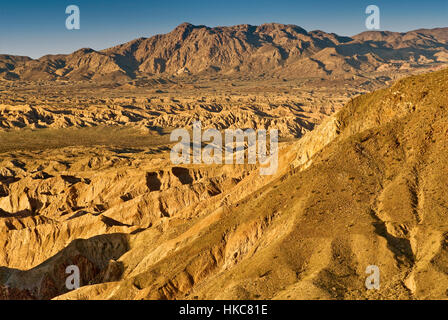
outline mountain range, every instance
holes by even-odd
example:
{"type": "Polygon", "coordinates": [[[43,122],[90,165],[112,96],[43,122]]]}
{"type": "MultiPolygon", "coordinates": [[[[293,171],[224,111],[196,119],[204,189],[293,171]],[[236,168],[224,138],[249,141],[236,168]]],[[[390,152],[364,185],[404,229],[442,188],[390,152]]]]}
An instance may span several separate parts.
{"type": "Polygon", "coordinates": [[[69,54],[47,55],[37,59],[22,56],[0,55],[0,79],[9,80],[65,80],[126,81],[137,78],[158,75],[174,76],[197,75],[236,75],[247,74],[259,76],[306,77],[349,77],[370,72],[388,72],[437,64],[448,63],[448,28],[421,29],[403,33],[384,31],[367,31],[351,37],[347,37],[321,31],[307,31],[299,26],[272,23],[255,26],[246,24],[227,27],[217,27],[197,26],[184,22],[169,33],[146,38],[141,38],[100,51],[84,48],[69,54]]]}

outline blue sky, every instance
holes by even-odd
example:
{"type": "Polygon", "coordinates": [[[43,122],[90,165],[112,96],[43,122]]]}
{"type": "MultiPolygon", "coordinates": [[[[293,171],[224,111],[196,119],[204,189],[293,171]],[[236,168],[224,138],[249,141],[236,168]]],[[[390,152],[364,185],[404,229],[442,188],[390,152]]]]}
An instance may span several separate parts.
{"type": "Polygon", "coordinates": [[[69,53],[85,46],[99,50],[140,37],[148,37],[160,33],[167,33],[182,22],[212,26],[243,24],[251,24],[256,25],[268,22],[275,22],[298,25],[308,30],[318,29],[343,35],[352,35],[365,31],[365,8],[372,3],[381,8],[381,30],[406,31],[421,28],[448,27],[448,0],[403,0],[399,1],[373,0],[368,1],[360,0],[334,1],[322,0],[224,0],[218,1],[182,0],[68,0],[25,0],[8,1],[2,0],[0,4],[0,54],[26,55],[36,58],[49,53],[69,53]],[[78,5],[81,12],[81,29],[69,31],[65,27],[65,8],[70,4],[78,5]]]}

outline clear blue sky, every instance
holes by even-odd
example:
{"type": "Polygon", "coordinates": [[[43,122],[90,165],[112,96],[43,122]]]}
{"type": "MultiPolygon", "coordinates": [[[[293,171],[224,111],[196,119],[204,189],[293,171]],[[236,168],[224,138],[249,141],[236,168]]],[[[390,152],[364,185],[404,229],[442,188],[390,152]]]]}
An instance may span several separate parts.
{"type": "Polygon", "coordinates": [[[25,55],[36,58],[49,53],[69,53],[85,46],[99,50],[140,37],[148,37],[160,33],[167,33],[182,22],[188,22],[199,25],[216,26],[242,24],[250,24],[257,25],[268,22],[275,22],[298,25],[308,30],[318,29],[343,35],[352,35],[365,31],[365,8],[372,3],[381,8],[381,30],[406,31],[421,28],[448,27],[448,0],[371,0],[367,1],[361,0],[332,1],[326,0],[223,0],[219,1],[183,0],[63,0],[18,0],[12,1],[2,0],[0,4],[0,53],[5,54],[25,55]],[[81,29],[70,31],[65,28],[65,8],[71,4],[79,5],[81,13],[81,29]]]}

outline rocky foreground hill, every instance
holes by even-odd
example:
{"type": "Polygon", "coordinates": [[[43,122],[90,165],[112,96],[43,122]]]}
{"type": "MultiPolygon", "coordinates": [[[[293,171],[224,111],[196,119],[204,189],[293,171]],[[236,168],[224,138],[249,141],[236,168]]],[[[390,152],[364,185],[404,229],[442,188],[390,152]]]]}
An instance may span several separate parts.
{"type": "MultiPolygon", "coordinates": [[[[275,176],[260,176],[256,165],[207,165],[173,166],[169,159],[169,148],[163,145],[134,148],[118,148],[103,146],[11,150],[2,154],[0,166],[0,247],[0,298],[47,299],[331,299],[410,299],[447,298],[448,276],[448,189],[448,143],[448,68],[440,71],[406,78],[389,87],[351,99],[344,107],[299,140],[280,144],[280,166],[275,176]],[[74,264],[80,267],[82,288],[69,292],[65,286],[65,267],[74,264]],[[368,265],[378,265],[381,277],[381,290],[367,290],[365,286],[365,270],[368,265]]],[[[312,37],[320,39],[303,46],[304,51],[332,41],[345,44],[368,39],[370,34],[362,34],[359,40],[307,32],[288,25],[289,35],[285,37],[312,37]]],[[[97,55],[108,60],[114,54],[131,57],[142,48],[163,40],[163,35],[100,52],[74,53],[81,55],[97,55]]],[[[183,25],[172,32],[183,42],[201,33],[218,38],[216,29],[183,25]]],[[[223,33],[240,32],[255,44],[254,34],[276,33],[275,26],[268,25],[259,27],[240,26],[241,31],[223,28],[223,33]]],[[[377,38],[369,40],[372,47],[385,42],[392,47],[396,38],[410,35],[374,33],[377,38]]],[[[439,35],[416,32],[410,41],[425,46],[439,35]]],[[[155,66],[142,55],[138,68],[153,71],[155,66]]],[[[166,60],[163,69],[175,71],[179,64],[166,60]]],[[[190,72],[201,69],[199,62],[191,61],[190,72]]],[[[53,77],[51,68],[41,71],[53,77]]]]}
{"type": "Polygon", "coordinates": [[[390,32],[365,32],[352,37],[344,37],[321,31],[307,31],[298,26],[273,23],[258,26],[244,25],[211,28],[184,23],[175,28],[171,33],[145,38],[141,38],[101,51],[86,48],[67,55],[47,55],[35,60],[30,58],[5,55],[0,56],[0,78],[8,80],[71,80],[124,81],[157,75],[176,76],[199,75],[234,75],[273,76],[294,78],[312,75],[314,77],[345,77],[362,76],[370,72],[396,72],[400,70],[419,69],[448,62],[448,28],[424,29],[404,33],[390,32]]]}

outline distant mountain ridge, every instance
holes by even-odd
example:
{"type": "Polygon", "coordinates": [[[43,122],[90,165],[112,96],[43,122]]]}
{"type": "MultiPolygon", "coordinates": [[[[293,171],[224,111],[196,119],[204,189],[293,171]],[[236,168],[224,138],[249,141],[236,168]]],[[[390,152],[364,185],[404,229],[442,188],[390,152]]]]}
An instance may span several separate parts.
{"type": "Polygon", "coordinates": [[[345,76],[366,72],[394,70],[448,62],[448,28],[421,29],[403,33],[384,31],[367,31],[352,37],[345,37],[321,31],[307,31],[299,26],[272,23],[255,26],[245,24],[228,27],[217,27],[197,26],[184,22],[169,33],[146,38],[140,38],[114,47],[99,51],[87,48],[81,49],[67,55],[47,55],[35,60],[30,58],[7,55],[0,55],[0,79],[11,80],[54,80],[58,79],[77,80],[124,81],[143,76],[164,75],[176,76],[192,74],[267,74],[298,77],[305,76],[345,76]]]}

